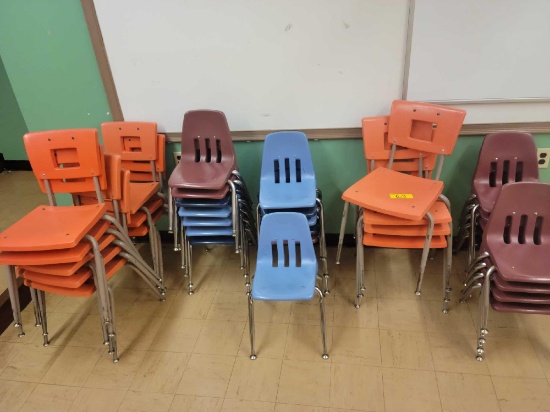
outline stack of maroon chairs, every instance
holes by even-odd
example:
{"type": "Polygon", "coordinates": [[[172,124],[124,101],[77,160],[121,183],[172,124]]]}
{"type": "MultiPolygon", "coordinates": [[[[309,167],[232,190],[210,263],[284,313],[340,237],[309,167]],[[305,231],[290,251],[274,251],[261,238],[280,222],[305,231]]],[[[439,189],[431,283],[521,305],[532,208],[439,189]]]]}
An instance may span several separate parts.
{"type": "Polygon", "coordinates": [[[247,251],[248,239],[255,238],[255,228],[251,200],[241,175],[238,171],[237,162],[228,123],[224,114],[220,111],[206,110],[194,110],[186,113],[184,117],[181,144],[181,160],[172,173],[168,183],[170,188],[171,224],[174,230],[174,249],[182,251],[182,266],[188,279],[189,294],[193,294],[193,286],[191,274],[192,245],[234,245],[236,253],[241,253],[241,268],[245,269],[245,275],[248,279],[248,256],[247,251]]]}
{"type": "Polygon", "coordinates": [[[501,132],[490,134],[485,137],[480,151],[477,165],[472,184],[472,193],[465,205],[460,219],[458,232],[455,242],[455,250],[460,250],[466,240],[469,239],[468,252],[468,265],[472,260],[475,254],[476,238],[476,231],[483,231],[500,192],[503,186],[509,183],[520,182],[539,182],[539,176],[537,158],[537,149],[532,135],[528,133],[516,132],[501,132]]]}
{"type": "Polygon", "coordinates": [[[465,301],[470,295],[473,289],[481,287],[479,333],[476,359],[482,361],[484,357],[488,319],[489,306],[500,312],[509,312],[550,314],[550,273],[548,266],[550,251],[550,184],[534,182],[523,182],[503,186],[498,197],[484,230],[479,256],[473,260],[468,271],[466,284],[461,293],[461,302],[465,301]]]}

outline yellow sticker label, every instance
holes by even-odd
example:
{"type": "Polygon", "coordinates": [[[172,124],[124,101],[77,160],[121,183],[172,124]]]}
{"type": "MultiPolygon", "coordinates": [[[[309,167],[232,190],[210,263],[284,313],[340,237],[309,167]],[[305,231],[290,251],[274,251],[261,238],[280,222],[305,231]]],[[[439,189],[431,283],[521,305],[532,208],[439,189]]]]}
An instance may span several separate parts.
{"type": "Polygon", "coordinates": [[[394,193],[390,193],[390,198],[395,199],[412,199],[413,197],[413,195],[411,194],[404,194],[402,193],[398,194],[394,193]]]}

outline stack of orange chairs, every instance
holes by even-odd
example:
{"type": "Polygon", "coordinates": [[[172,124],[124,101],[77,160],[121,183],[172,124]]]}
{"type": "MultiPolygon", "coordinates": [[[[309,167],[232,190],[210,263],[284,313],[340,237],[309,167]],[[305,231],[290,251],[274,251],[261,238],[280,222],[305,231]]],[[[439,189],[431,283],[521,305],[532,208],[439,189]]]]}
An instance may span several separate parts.
{"type": "MultiPolygon", "coordinates": [[[[137,122],[121,121],[119,122],[106,122],[101,125],[101,131],[106,152],[119,155],[122,161],[122,170],[130,172],[129,180],[125,180],[124,188],[134,193],[146,191],[156,184],[157,189],[156,196],[152,197],[144,209],[139,210],[133,209],[133,205],[141,207],[139,198],[135,200],[135,196],[126,196],[125,199],[132,199],[126,202],[130,209],[128,219],[135,214],[134,219],[126,221],[126,216],[122,215],[124,227],[128,227],[129,235],[133,237],[143,236],[149,233],[151,238],[151,233],[143,223],[147,220],[149,228],[161,219],[165,208],[171,207],[167,201],[167,197],[164,191],[164,178],[166,166],[165,151],[166,138],[164,134],[157,133],[157,124],[153,122],[137,122]]],[[[161,260],[160,237],[156,246],[154,240],[150,238],[152,256],[158,255],[161,260]]],[[[161,269],[155,266],[156,271],[161,269]]]]}
{"type": "Polygon", "coordinates": [[[105,196],[118,191],[116,181],[112,182],[105,169],[115,169],[120,162],[120,157],[104,155],[98,141],[97,131],[93,129],[74,129],[26,134],[24,138],[27,154],[41,188],[48,196],[50,205],[38,207],[0,234],[0,264],[7,265],[8,285],[15,324],[19,329],[20,336],[24,336],[17,290],[16,272],[31,289],[37,323],[42,325],[45,346],[49,344],[46,315],[45,292],[69,296],[89,296],[96,292],[100,312],[104,344],[108,346],[114,362],[118,361],[116,334],[115,311],[113,293],[106,281],[126,263],[141,276],[160,299],[164,300],[165,289],[160,276],[142,258],[134,246],[126,231],[116,218],[112,201],[110,207],[105,201],[105,196]],[[71,193],[75,202],[75,206],[56,206],[55,193],[71,193]],[[96,203],[82,204],[79,200],[89,197],[90,192],[95,193],[96,203]]]}
{"type": "MultiPolygon", "coordinates": [[[[359,308],[364,289],[364,269],[363,246],[423,249],[416,291],[420,296],[423,277],[429,249],[445,248],[443,276],[443,312],[447,312],[450,292],[449,283],[452,247],[452,220],[449,200],[442,195],[443,183],[439,179],[443,163],[443,156],[451,154],[466,114],[463,110],[431,104],[405,101],[393,101],[390,117],[363,119],[363,134],[368,174],[345,191],[342,197],[346,202],[343,218],[340,239],[342,239],[350,203],[357,207],[356,219],[357,265],[357,290],[355,306],[359,308]]],[[[341,241],[336,259],[338,263],[341,247],[341,241]]]]}

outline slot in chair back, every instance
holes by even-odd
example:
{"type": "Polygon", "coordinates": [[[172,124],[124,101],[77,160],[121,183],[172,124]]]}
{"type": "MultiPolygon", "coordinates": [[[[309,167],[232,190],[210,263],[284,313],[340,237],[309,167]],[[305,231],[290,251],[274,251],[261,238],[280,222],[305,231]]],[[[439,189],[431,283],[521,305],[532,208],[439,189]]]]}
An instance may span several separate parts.
{"type": "Polygon", "coordinates": [[[259,204],[262,209],[283,209],[313,207],[316,201],[316,183],[313,165],[306,135],[301,132],[289,131],[271,133],[266,136],[263,152],[260,185],[260,199],[259,204]]]}
{"type": "Polygon", "coordinates": [[[449,156],[452,152],[463,123],[466,114],[465,110],[445,106],[401,100],[397,100],[392,103],[391,114],[391,121],[389,125],[389,143],[420,151],[424,153],[435,153],[449,156]]]}

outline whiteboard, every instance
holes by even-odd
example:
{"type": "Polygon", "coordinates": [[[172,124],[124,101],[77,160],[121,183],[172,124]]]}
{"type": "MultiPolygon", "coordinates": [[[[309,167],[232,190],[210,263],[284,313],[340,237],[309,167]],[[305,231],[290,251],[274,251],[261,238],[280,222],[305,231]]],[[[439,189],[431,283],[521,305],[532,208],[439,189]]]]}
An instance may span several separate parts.
{"type": "Polygon", "coordinates": [[[226,113],[231,130],[295,129],[360,127],[361,117],[388,114],[392,100],[401,98],[407,32],[408,0],[247,0],[93,0],[114,81],[125,120],[150,120],[158,122],[161,132],[180,132],[183,115],[188,110],[205,108],[221,110],[226,113]]]}
{"type": "Polygon", "coordinates": [[[414,19],[409,76],[408,98],[412,100],[469,100],[535,98],[550,98],[550,53],[547,48],[550,37],[550,0],[460,0],[415,0],[414,19]]]}

